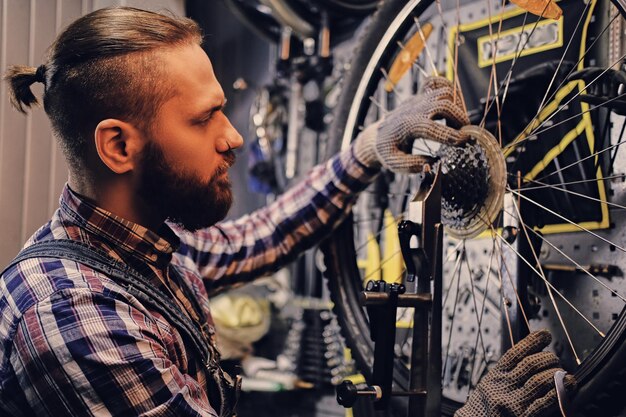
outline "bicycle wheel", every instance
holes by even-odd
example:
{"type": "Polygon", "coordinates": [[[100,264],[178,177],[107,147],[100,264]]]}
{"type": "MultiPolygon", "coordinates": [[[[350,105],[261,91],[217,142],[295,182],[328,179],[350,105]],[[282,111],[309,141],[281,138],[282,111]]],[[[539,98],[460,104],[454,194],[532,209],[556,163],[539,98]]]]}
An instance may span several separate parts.
{"type": "MultiPolygon", "coordinates": [[[[332,132],[333,152],[348,146],[362,127],[374,121],[418,89],[426,73],[436,72],[456,81],[473,123],[485,127],[496,139],[505,163],[507,206],[501,209],[493,222],[485,222],[483,233],[461,233],[466,226],[451,198],[468,199],[459,177],[477,179],[473,172],[459,171],[444,183],[444,236],[443,378],[444,414],[452,414],[507,346],[532,329],[549,328],[555,337],[550,347],[561,357],[564,367],[576,376],[580,386],[573,408],[581,415],[610,415],[625,406],[626,400],[619,398],[626,381],[626,302],[624,213],[626,155],[622,148],[625,122],[623,92],[616,87],[623,82],[623,33],[625,8],[623,0],[559,1],[563,16],[558,20],[538,17],[512,4],[456,0],[424,1],[391,0],[383,4],[360,43],[344,85],[332,132]]],[[[395,228],[416,188],[413,178],[384,172],[358,199],[351,217],[325,244],[328,283],[335,308],[354,358],[368,378],[374,358],[367,317],[357,297],[367,279],[396,281],[404,271],[395,228]]],[[[408,311],[398,311],[399,324],[394,381],[398,388],[407,387],[410,322],[404,319],[408,311]]],[[[461,162],[472,153],[459,154],[416,139],[412,151],[440,156],[450,153],[461,162]]],[[[553,12],[553,3],[540,2],[539,15],[553,12]]]]}

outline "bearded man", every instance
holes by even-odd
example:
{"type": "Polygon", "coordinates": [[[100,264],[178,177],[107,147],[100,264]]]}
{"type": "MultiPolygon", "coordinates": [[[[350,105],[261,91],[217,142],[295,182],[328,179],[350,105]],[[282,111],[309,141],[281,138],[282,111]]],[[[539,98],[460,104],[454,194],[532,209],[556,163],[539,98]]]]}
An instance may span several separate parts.
{"type": "Polygon", "coordinates": [[[190,416],[232,416],[235,410],[237,381],[221,370],[209,305],[209,294],[276,270],[331,232],[350,210],[358,192],[366,188],[383,166],[398,172],[419,172],[427,158],[402,153],[403,144],[416,136],[456,145],[466,140],[458,129],[469,122],[465,113],[453,99],[451,84],[439,78],[428,79],[421,92],[380,122],[362,131],[352,147],[312,170],[308,177],[270,205],[238,220],[219,223],[232,205],[228,171],[243,140],[223,112],[226,99],[202,45],[201,32],[193,21],[130,8],[100,9],[76,20],[61,33],[51,47],[46,61],[38,67],[14,66],[6,74],[14,105],[23,112],[38,101],[29,88],[35,82],[44,83],[43,105],[69,165],[69,178],[52,219],[34,233],[0,279],[0,412],[18,416],[91,416],[95,415],[190,416]],[[449,126],[434,122],[433,118],[446,118],[449,126]]]}

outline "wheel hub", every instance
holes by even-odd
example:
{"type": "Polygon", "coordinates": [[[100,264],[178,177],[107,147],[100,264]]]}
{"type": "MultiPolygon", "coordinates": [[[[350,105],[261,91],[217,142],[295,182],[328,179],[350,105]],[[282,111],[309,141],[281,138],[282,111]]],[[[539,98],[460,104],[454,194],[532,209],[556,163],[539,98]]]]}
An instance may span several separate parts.
{"type": "Polygon", "coordinates": [[[463,239],[475,237],[489,228],[502,208],[506,181],[506,167],[503,154],[497,141],[489,132],[476,126],[465,126],[460,130],[470,135],[470,140],[461,146],[442,146],[438,153],[442,163],[442,220],[449,234],[456,238],[463,239]]]}

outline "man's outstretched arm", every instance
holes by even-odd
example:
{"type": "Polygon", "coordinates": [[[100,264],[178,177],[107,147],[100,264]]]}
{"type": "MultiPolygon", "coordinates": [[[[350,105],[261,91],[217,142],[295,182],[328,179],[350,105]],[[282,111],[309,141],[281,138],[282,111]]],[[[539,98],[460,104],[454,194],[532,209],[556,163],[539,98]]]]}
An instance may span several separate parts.
{"type": "Polygon", "coordinates": [[[186,246],[180,249],[199,268],[209,292],[214,292],[235,284],[249,281],[254,278],[277,270],[328,235],[348,214],[359,192],[365,189],[379,173],[379,169],[365,166],[354,157],[354,151],[350,149],[315,167],[306,178],[283,194],[273,203],[233,221],[227,221],[191,234],[180,231],[179,235],[186,246]]]}
{"type": "Polygon", "coordinates": [[[349,149],[337,155],[329,161],[314,168],[306,178],[272,204],[234,221],[224,222],[193,234],[180,232],[184,245],[181,251],[189,260],[197,265],[205,278],[209,290],[242,282],[278,269],[329,234],[348,214],[359,192],[365,189],[377,174],[381,166],[397,173],[413,173],[421,171],[424,164],[432,162],[428,157],[408,154],[404,150],[416,137],[449,144],[458,144],[465,140],[458,128],[470,123],[466,114],[454,100],[453,87],[446,79],[430,78],[424,84],[419,93],[400,105],[381,120],[362,131],[349,149]],[[434,119],[446,119],[448,126],[438,123],[434,119]]]}

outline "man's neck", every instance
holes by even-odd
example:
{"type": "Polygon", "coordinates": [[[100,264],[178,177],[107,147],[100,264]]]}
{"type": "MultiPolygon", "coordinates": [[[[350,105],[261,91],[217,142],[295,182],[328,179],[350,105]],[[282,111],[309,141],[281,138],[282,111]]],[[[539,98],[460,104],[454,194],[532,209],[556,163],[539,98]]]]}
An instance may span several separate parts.
{"type": "Polygon", "coordinates": [[[162,216],[158,216],[154,207],[148,207],[144,204],[142,199],[131,185],[128,178],[118,178],[108,181],[88,181],[79,179],[74,175],[70,175],[68,182],[71,189],[96,206],[112,213],[131,222],[138,224],[152,230],[158,230],[165,220],[162,216]]]}

